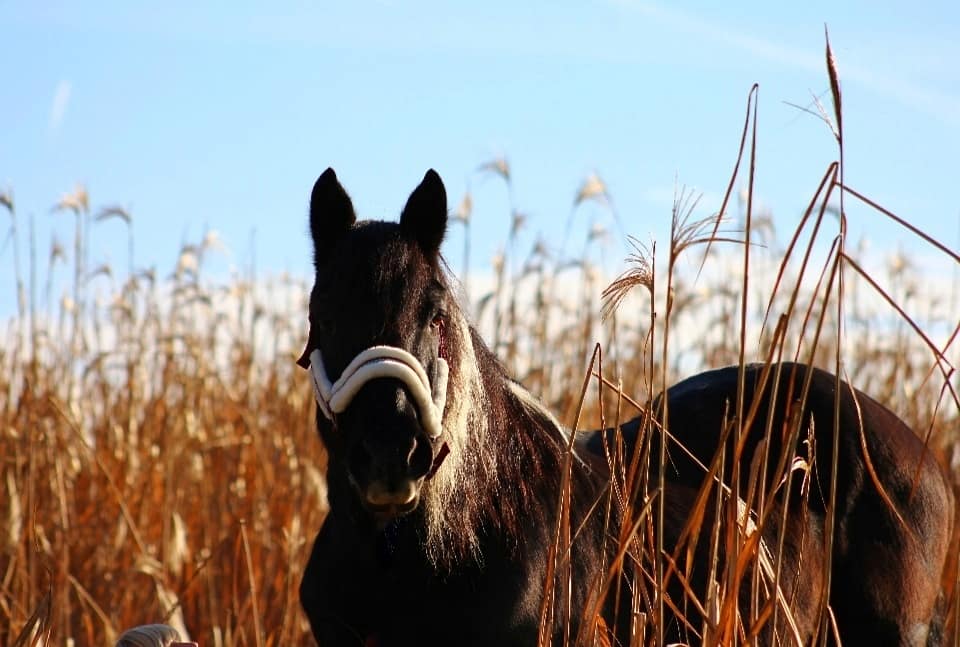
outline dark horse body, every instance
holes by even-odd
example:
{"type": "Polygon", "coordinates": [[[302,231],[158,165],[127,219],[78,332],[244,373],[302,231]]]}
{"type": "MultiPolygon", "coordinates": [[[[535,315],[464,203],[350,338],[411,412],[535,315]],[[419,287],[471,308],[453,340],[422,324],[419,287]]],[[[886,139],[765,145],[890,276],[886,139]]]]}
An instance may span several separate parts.
{"type": "MultiPolygon", "coordinates": [[[[942,607],[941,582],[953,529],[953,495],[943,471],[915,433],[890,411],[865,394],[840,381],[834,529],[829,600],[843,645],[937,645],[942,638],[942,607]]],[[[782,505],[788,505],[781,587],[787,594],[801,637],[809,637],[818,623],[818,605],[825,586],[825,537],[829,508],[835,403],[838,384],[834,374],[797,364],[772,365],[765,381],[763,364],[745,367],[743,398],[745,412],[758,403],[743,443],[739,494],[745,497],[749,478],[746,467],[758,464],[763,449],[770,455],[766,491],[777,490],[775,511],[762,534],[768,546],[776,547],[782,505]],[[774,466],[791,434],[795,433],[788,457],[800,455],[813,469],[797,473],[789,497],[782,496],[782,470],[774,475],[774,466]]],[[[735,416],[739,376],[737,366],[702,373],[668,388],[668,428],[686,451],[671,440],[666,483],[698,488],[704,479],[704,468],[689,456],[709,465],[719,445],[721,433],[735,416]]],[[[672,519],[667,515],[665,535],[669,541],[679,535],[683,514],[672,519]]],[[[641,422],[635,419],[620,430],[628,446],[635,440],[641,422]]],[[[703,559],[695,566],[694,590],[704,590],[703,559]]],[[[592,452],[602,451],[599,434],[587,441],[592,452]]],[[[730,449],[723,472],[729,476],[733,468],[730,449]]],[[[790,635],[787,626],[778,622],[777,635],[790,635]]],[[[662,417],[660,400],[653,408],[662,417]]],[[[670,593],[679,598],[676,586],[670,593]]],[[[682,631],[673,638],[686,638],[682,631]]]]}
{"type": "MultiPolygon", "coordinates": [[[[428,434],[427,414],[411,383],[391,376],[367,380],[336,412],[325,401],[316,421],[329,457],[327,480],[330,511],[315,542],[301,587],[301,600],[319,645],[534,645],[538,637],[547,573],[555,571],[560,610],[545,627],[554,642],[577,638],[582,610],[595,603],[593,583],[612,547],[602,513],[589,513],[605,495],[609,478],[602,461],[569,457],[569,437],[535,399],[509,378],[458,309],[438,252],[446,227],[446,197],[440,178],[431,171],[410,197],[398,223],[356,223],[352,205],[330,169],[317,180],[311,199],[311,230],[315,251],[316,280],[311,297],[309,338],[301,365],[324,365],[333,382],[365,349],[387,347],[406,351],[434,389],[443,381],[442,434],[428,434]],[[578,530],[569,556],[552,557],[557,528],[556,512],[566,467],[570,466],[570,526],[578,530]]],[[[858,393],[867,447],[884,488],[903,517],[903,524],[887,509],[866,477],[858,433],[844,428],[856,407],[841,395],[839,510],[831,598],[846,644],[857,643],[861,620],[887,644],[917,644],[933,614],[951,521],[952,500],[938,467],[907,427],[879,405],[858,393]]],[[[669,390],[670,428],[705,463],[714,455],[727,406],[737,395],[728,371],[697,377],[669,390]]],[[[678,535],[704,472],[692,462],[677,458],[670,466],[664,546],[678,535]]],[[[823,513],[813,502],[803,522],[811,532],[788,526],[783,570],[790,571],[819,541],[823,513]]],[[[817,372],[809,400],[819,439],[830,438],[833,378],[817,372]]],[[[823,580],[818,568],[796,582],[803,608],[813,609],[823,580]]],[[[817,620],[806,611],[798,613],[805,639],[817,620]]],[[[582,451],[602,454],[599,432],[582,451]]],[[[637,423],[622,428],[628,444],[636,439],[637,423]]],[[[775,540],[770,524],[763,535],[775,540]]]]}

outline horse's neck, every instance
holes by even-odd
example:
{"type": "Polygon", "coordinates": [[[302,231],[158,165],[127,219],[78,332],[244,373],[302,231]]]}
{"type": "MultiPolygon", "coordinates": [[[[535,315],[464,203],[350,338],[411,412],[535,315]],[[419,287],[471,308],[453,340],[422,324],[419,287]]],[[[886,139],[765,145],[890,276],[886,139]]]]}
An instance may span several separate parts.
{"type": "Polygon", "coordinates": [[[486,409],[486,427],[496,435],[507,427],[506,431],[524,436],[529,442],[531,450],[545,443],[549,445],[562,448],[569,438],[569,433],[559,422],[551,411],[523,386],[509,377],[491,351],[481,342],[474,331],[474,343],[480,366],[485,367],[481,371],[481,382],[489,405],[486,409]]]}
{"type": "Polygon", "coordinates": [[[559,481],[565,453],[570,437],[551,412],[533,395],[522,386],[508,377],[503,369],[486,348],[481,351],[489,354],[483,377],[483,384],[489,406],[485,407],[485,442],[493,445],[492,450],[497,459],[497,479],[500,490],[518,489],[523,496],[540,495],[556,492],[553,481],[559,481]],[[529,484],[535,479],[541,486],[537,489],[516,486],[529,484]]]}
{"type": "Polygon", "coordinates": [[[498,529],[497,535],[515,555],[531,557],[530,551],[543,550],[550,545],[556,525],[556,514],[561,504],[561,492],[568,488],[564,496],[574,523],[585,528],[577,547],[574,568],[581,569],[597,556],[601,541],[600,515],[588,516],[603,483],[604,472],[596,470],[582,462],[571,445],[571,437],[547,408],[534,396],[512,380],[498,367],[485,381],[491,401],[487,421],[486,442],[495,444],[496,466],[495,482],[484,488],[488,501],[481,509],[485,518],[480,525],[498,529]],[[569,480],[565,478],[569,468],[569,480]]]}

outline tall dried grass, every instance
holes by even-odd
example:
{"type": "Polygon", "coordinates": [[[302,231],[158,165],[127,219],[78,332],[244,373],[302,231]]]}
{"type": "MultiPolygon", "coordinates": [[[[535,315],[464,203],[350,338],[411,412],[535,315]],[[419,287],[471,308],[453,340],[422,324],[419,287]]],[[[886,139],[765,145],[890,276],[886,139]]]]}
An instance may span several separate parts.
{"type": "MultiPolygon", "coordinates": [[[[177,265],[167,278],[135,266],[131,233],[126,272],[91,264],[87,254],[99,223],[117,218],[128,226],[136,215],[112,206],[93,213],[85,190],[66,195],[54,208],[74,216],[72,256],[55,238],[46,257],[43,295],[38,295],[39,255],[30,230],[26,256],[13,195],[0,195],[11,222],[12,274],[19,306],[0,347],[0,468],[7,495],[0,500],[6,540],[0,556],[0,644],[108,644],[127,626],[164,620],[208,646],[297,644],[309,639],[296,594],[300,573],[325,510],[324,456],[315,436],[310,388],[293,363],[304,337],[307,287],[302,281],[251,276],[216,285],[203,275],[203,259],[217,241],[212,236],[180,250],[177,265]],[[73,267],[64,296],[54,304],[51,291],[69,258],[73,267]]],[[[842,162],[830,166],[786,245],[780,246],[770,214],[756,212],[753,199],[756,87],[752,92],[737,162],[719,215],[699,218],[696,195],[678,190],[664,271],[659,269],[657,247],[634,239],[628,271],[608,287],[599,270],[604,234],[597,218],[587,223],[583,248],[571,256],[537,240],[525,255],[520,248],[524,217],[514,203],[509,163],[499,158],[480,168],[504,182],[510,197],[506,242],[492,266],[492,287],[474,302],[474,317],[508,368],[573,426],[597,428],[633,417],[654,394],[697,368],[792,357],[836,370],[904,416],[945,462],[960,463],[960,410],[955,393],[959,320],[951,300],[919,288],[923,280],[901,256],[884,270],[845,239],[845,221],[856,213],[893,219],[954,263],[957,254],[844,184],[842,162]],[[726,209],[740,184],[738,215],[726,209]]],[[[664,445],[645,441],[631,457],[612,447],[614,479],[604,515],[616,504],[624,515],[614,561],[598,566],[596,590],[602,594],[624,560],[642,565],[652,584],[677,576],[678,547],[662,545],[662,483],[647,483],[641,464],[666,462],[664,445]]],[[[758,587],[741,565],[715,575],[719,585],[688,617],[707,644],[729,644],[769,620],[770,609],[754,608],[739,616],[734,602],[740,586],[758,587]]],[[[635,588],[636,644],[661,643],[665,597],[635,588]]],[[[745,534],[722,536],[718,528],[697,528],[696,514],[688,534],[708,536],[713,550],[756,559],[756,542],[745,534]]],[[[577,190],[566,232],[583,204],[593,202],[612,222],[619,222],[603,180],[593,175],[577,190]]],[[[469,256],[473,198],[468,192],[455,214],[469,256]]],[[[563,513],[558,521],[555,567],[577,533],[563,513]]],[[[956,563],[944,588],[952,590],[950,631],[957,636],[956,563]]],[[[832,119],[843,161],[839,85],[831,71],[836,110],[832,119]]],[[[546,596],[544,614],[571,613],[560,594],[546,596]]],[[[754,466],[726,480],[757,479],[754,466]]],[[[569,642],[592,643],[598,634],[586,631],[569,642]]],[[[464,286],[484,283],[463,271],[464,286]]],[[[767,492],[750,502],[762,512],[767,492]]]]}
{"type": "MultiPolygon", "coordinates": [[[[312,395],[294,371],[293,358],[305,305],[305,285],[284,279],[259,284],[238,279],[225,286],[210,286],[201,279],[202,258],[213,238],[183,249],[171,276],[158,280],[154,271],[131,273],[117,286],[108,272],[107,300],[96,296],[93,276],[78,261],[69,293],[53,310],[31,301],[9,325],[0,353],[0,452],[6,495],[0,502],[6,537],[0,560],[0,644],[11,644],[24,627],[34,626],[54,644],[110,644],[125,626],[163,620],[200,638],[205,645],[298,643],[306,632],[296,593],[305,551],[324,514],[323,456],[314,435],[312,395]],[[33,626],[28,619],[43,599],[45,612],[33,626]],[[278,302],[275,295],[287,293],[291,300],[278,302]]],[[[82,259],[95,221],[84,201],[75,200],[77,250],[82,259]]],[[[50,269],[61,253],[55,246],[50,269]]]]}
{"type": "MultiPolygon", "coordinates": [[[[852,249],[847,239],[848,195],[867,207],[856,214],[890,219],[952,264],[960,264],[960,255],[846,185],[843,176],[843,136],[840,87],[829,43],[826,60],[834,106],[833,114],[821,113],[837,140],[840,161],[830,164],[789,242],[766,271],[756,272],[756,224],[773,233],[771,221],[754,220],[753,198],[756,140],[756,87],[751,91],[737,162],[718,215],[699,221],[690,219],[697,201],[681,190],[675,200],[665,279],[658,279],[656,249],[635,243],[630,268],[606,289],[605,313],[624,311],[624,299],[637,287],[642,296],[635,350],[610,378],[594,354],[589,373],[597,380],[597,426],[608,426],[603,411],[615,411],[613,426],[623,420],[623,406],[643,420],[635,454],[624,457],[622,446],[609,449],[614,479],[607,505],[619,508],[623,525],[616,530],[618,552],[608,571],[597,573],[593,585],[601,600],[619,571],[627,566],[649,585],[633,587],[633,645],[663,645],[666,610],[682,619],[693,644],[715,645],[752,644],[768,622],[776,625],[778,616],[796,631],[790,606],[776,594],[768,600],[761,587],[776,588],[781,566],[762,550],[757,527],[786,524],[788,511],[776,512],[774,492],[764,490],[768,482],[809,495],[804,485],[809,465],[786,449],[782,455],[743,456],[741,437],[756,415],[756,402],[733,402],[716,457],[704,469],[708,476],[676,545],[664,546],[667,453],[664,434],[643,403],[675,380],[673,335],[677,335],[684,315],[690,314],[700,323],[685,330],[719,332],[716,342],[699,343],[701,365],[739,364],[742,393],[745,362],[793,360],[819,365],[869,390],[903,416],[942,459],[951,455],[956,486],[960,412],[955,370],[959,353],[954,344],[960,325],[955,308],[933,293],[921,304],[899,258],[884,278],[852,249]],[[678,259],[702,247],[699,269],[703,269],[715,244],[738,241],[740,268],[728,263],[713,300],[719,307],[719,317],[704,318],[705,305],[692,306],[679,289],[678,259]],[[709,548],[712,586],[703,600],[684,582],[685,565],[698,541],[709,548]],[[745,184],[739,241],[720,233],[726,208],[738,177],[745,184]],[[679,579],[687,594],[682,601],[665,594],[669,578],[679,579]],[[754,522],[722,523],[707,520],[743,519],[743,509],[755,512],[754,522]],[[733,454],[731,474],[723,473],[724,455],[733,454]],[[742,608],[740,591],[750,590],[748,608],[742,608]],[[747,491],[745,502],[732,494],[747,491]],[[640,381],[630,385],[625,374],[640,381]]],[[[819,603],[820,637],[837,632],[828,604],[836,490],[827,493],[825,592],[819,603]]],[[[956,540],[942,584],[948,600],[947,640],[958,639],[956,540]]],[[[557,536],[559,554],[569,551],[570,520],[561,513],[559,524],[568,524],[557,536]]],[[[809,432],[796,419],[785,449],[809,432]]],[[[586,610],[582,627],[590,628],[599,611],[599,601],[586,610]]],[[[586,631],[575,644],[596,644],[597,638],[586,631]]],[[[841,466],[835,462],[818,468],[836,475],[841,466]]],[[[662,429],[669,429],[669,410],[662,411],[662,429]]],[[[837,456],[838,436],[833,434],[833,457],[837,456]]],[[[584,405],[582,397],[576,406],[578,421],[584,405]]],[[[629,335],[618,333],[620,346],[629,335]]]]}

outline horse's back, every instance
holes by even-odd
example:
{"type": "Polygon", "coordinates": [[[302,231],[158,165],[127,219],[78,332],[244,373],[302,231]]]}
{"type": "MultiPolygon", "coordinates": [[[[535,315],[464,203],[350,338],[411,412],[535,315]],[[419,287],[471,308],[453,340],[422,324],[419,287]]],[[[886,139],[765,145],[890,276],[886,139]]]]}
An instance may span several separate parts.
{"type": "MultiPolygon", "coordinates": [[[[722,439],[733,437],[738,410],[747,422],[740,461],[740,495],[746,495],[751,470],[760,464],[760,451],[767,451],[767,492],[782,491],[783,475],[774,466],[808,465],[809,492],[802,494],[798,478],[792,487],[789,506],[803,506],[818,531],[823,532],[831,510],[836,519],[832,556],[831,600],[845,644],[939,644],[936,610],[953,524],[954,497],[942,468],[916,433],[886,407],[827,372],[799,364],[785,363],[769,367],[750,365],[744,368],[742,406],[738,402],[741,370],[735,366],[705,372],[682,381],[667,389],[665,413],[662,395],[650,407],[657,424],[647,425],[642,416],[623,425],[619,432],[629,456],[645,428],[652,430],[653,447],[657,447],[656,427],[663,423],[670,435],[665,478],[676,486],[700,487],[722,439]],[[831,480],[834,442],[837,448],[836,481],[831,480]],[[835,415],[840,422],[834,439],[835,415]],[[831,508],[831,488],[836,490],[831,508]]],[[[597,432],[583,443],[585,450],[603,456],[603,436],[597,432]]],[[[728,442],[724,470],[728,480],[733,466],[733,444],[728,442]]]]}

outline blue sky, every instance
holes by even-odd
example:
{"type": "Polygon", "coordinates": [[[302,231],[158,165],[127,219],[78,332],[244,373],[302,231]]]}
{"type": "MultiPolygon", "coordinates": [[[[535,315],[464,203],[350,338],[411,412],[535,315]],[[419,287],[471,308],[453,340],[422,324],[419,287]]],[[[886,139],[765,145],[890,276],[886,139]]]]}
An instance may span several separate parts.
{"type": "MultiPolygon", "coordinates": [[[[328,166],[334,167],[362,217],[395,217],[426,168],[435,167],[446,182],[452,209],[469,188],[473,198],[473,266],[485,267],[509,227],[509,202],[503,184],[476,167],[502,154],[512,164],[514,205],[528,216],[523,247],[540,234],[557,247],[580,182],[594,171],[605,181],[627,234],[666,241],[675,182],[703,191],[702,216],[717,205],[732,170],[749,87],[760,84],[757,198],[773,212],[782,237],[791,231],[837,147],[821,121],[784,103],[809,105],[816,94],[828,103],[823,27],[828,25],[844,89],[847,181],[956,249],[960,235],[960,39],[960,5],[953,1],[882,7],[874,3],[653,3],[618,0],[603,2],[489,2],[481,3],[384,2],[266,3],[0,3],[0,186],[12,189],[20,218],[35,216],[39,255],[45,261],[52,229],[69,249],[69,217],[48,210],[79,182],[88,188],[93,207],[120,204],[133,214],[137,265],[171,270],[182,242],[197,242],[208,227],[217,231],[228,249],[209,269],[216,274],[251,262],[251,242],[258,272],[308,274],[307,202],[313,181],[328,166]]],[[[126,267],[126,235],[118,221],[96,225],[91,241],[91,260],[126,267]]],[[[865,210],[850,210],[852,234],[869,236],[876,247],[913,247],[912,241],[865,210]]],[[[13,312],[13,280],[0,281],[0,314],[13,312]]],[[[453,268],[460,270],[460,230],[452,230],[446,252],[453,268]]],[[[616,272],[624,252],[616,230],[607,261],[616,272]]],[[[0,248],[0,266],[9,278],[10,245],[0,248]]],[[[578,219],[607,217],[588,205],[573,216],[578,219]]]]}

